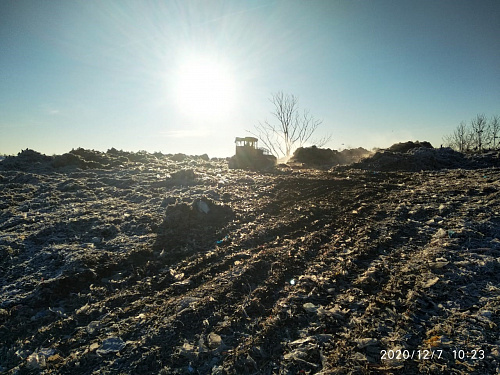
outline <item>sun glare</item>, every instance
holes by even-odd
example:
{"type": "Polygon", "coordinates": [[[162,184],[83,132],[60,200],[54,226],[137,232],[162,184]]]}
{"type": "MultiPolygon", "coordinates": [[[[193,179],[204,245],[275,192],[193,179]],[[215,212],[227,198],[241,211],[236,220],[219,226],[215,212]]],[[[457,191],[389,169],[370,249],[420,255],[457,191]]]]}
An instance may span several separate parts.
{"type": "Polygon", "coordinates": [[[224,115],[233,108],[235,101],[235,94],[234,81],[229,68],[221,62],[204,57],[189,58],[185,63],[183,63],[176,73],[174,89],[174,95],[179,109],[186,115],[197,118],[214,119],[224,115]]]}

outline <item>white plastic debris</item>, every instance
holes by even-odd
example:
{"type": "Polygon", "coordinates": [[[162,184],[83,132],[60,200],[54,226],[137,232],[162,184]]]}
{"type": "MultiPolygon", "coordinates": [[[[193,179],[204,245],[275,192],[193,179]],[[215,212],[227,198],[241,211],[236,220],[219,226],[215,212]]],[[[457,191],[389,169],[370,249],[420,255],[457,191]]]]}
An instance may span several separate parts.
{"type": "Polygon", "coordinates": [[[197,202],[197,209],[201,212],[207,214],[210,212],[210,209],[207,203],[201,200],[197,202]]]}
{"type": "Polygon", "coordinates": [[[308,303],[304,303],[303,306],[304,310],[309,313],[316,313],[318,311],[318,307],[311,303],[307,302],[308,303]]]}
{"type": "Polygon", "coordinates": [[[439,281],[439,277],[435,277],[426,281],[422,286],[424,288],[429,288],[434,285],[439,281]]]}
{"type": "Polygon", "coordinates": [[[43,348],[38,351],[34,352],[30,355],[26,359],[28,367],[32,368],[33,369],[41,369],[46,367],[46,363],[47,359],[48,358],[56,353],[56,350],[52,348],[43,348]]]}
{"type": "Polygon", "coordinates": [[[435,238],[443,238],[447,237],[447,232],[443,228],[439,228],[437,232],[435,234],[435,238]]]}
{"type": "Polygon", "coordinates": [[[117,337],[111,337],[109,338],[104,340],[102,343],[101,347],[97,350],[97,354],[100,355],[104,355],[112,353],[116,353],[123,349],[126,345],[126,344],[121,338],[117,337]]]}
{"type": "Polygon", "coordinates": [[[94,334],[99,330],[101,325],[99,321],[92,321],[87,325],[86,329],[89,334],[94,334]]]}

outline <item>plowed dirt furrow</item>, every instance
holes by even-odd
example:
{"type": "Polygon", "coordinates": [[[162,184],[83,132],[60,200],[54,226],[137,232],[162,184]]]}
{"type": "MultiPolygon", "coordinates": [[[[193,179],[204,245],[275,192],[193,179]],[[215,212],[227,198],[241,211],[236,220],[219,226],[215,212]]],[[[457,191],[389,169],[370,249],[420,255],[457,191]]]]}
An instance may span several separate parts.
{"type": "MultiPolygon", "coordinates": [[[[0,314],[0,366],[9,373],[114,374],[346,374],[495,373],[500,356],[497,352],[500,304],[500,218],[500,172],[496,170],[407,173],[391,172],[383,173],[341,169],[334,171],[289,171],[270,174],[230,171],[225,182],[218,175],[177,185],[136,169],[130,178],[124,173],[40,177],[37,183],[57,183],[56,194],[45,188],[46,199],[59,200],[59,206],[34,201],[47,212],[45,225],[15,210],[23,205],[21,199],[5,218],[0,245],[9,244],[0,265],[9,271],[3,279],[0,314]],[[408,353],[441,350],[443,357],[392,359],[383,358],[384,351],[408,353]],[[487,350],[487,360],[453,359],[453,348],[463,348],[487,350]],[[22,273],[18,259],[33,265],[46,262],[33,278],[22,273]],[[26,231],[25,239],[11,237],[21,225],[26,231]],[[184,233],[177,233],[172,218],[173,212],[184,233]],[[89,182],[95,189],[75,194],[89,182]],[[206,207],[195,203],[207,197],[206,207]],[[39,280],[44,273],[52,276],[46,280],[39,280]]],[[[26,190],[26,200],[37,199],[32,188],[26,190]]],[[[12,186],[13,193],[20,193],[24,183],[12,186]]],[[[33,176],[10,176],[35,181],[33,176]]]]}

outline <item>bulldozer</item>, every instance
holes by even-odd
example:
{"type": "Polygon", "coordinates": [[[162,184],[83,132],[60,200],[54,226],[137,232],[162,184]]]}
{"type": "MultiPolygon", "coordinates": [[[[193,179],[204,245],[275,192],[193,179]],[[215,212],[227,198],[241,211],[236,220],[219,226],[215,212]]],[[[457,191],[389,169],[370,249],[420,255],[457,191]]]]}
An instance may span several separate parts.
{"type": "Polygon", "coordinates": [[[258,147],[258,139],[254,137],[236,137],[235,141],[236,147],[235,155],[229,159],[229,169],[243,169],[264,170],[272,168],[276,165],[277,161],[276,157],[272,155],[268,149],[260,147],[258,147]]]}

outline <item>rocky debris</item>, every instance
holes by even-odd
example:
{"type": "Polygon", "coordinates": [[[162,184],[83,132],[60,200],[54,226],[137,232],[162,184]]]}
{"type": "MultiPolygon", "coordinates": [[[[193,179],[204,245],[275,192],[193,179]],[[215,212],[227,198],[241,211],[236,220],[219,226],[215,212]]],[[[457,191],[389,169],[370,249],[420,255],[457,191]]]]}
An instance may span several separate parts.
{"type": "MultiPolygon", "coordinates": [[[[378,373],[405,374],[492,374],[500,372],[499,333],[500,315],[500,169],[496,167],[409,172],[339,168],[328,171],[288,169],[265,173],[228,169],[225,161],[189,158],[177,162],[162,154],[135,153],[137,160],[121,151],[109,151],[109,159],[127,157],[120,167],[105,169],[49,166],[53,162],[33,153],[29,170],[0,166],[0,372],[8,374],[37,373],[269,374],[355,374],[378,373]],[[188,184],[165,184],[180,170],[192,170],[195,176],[188,184]]],[[[93,160],[86,153],[78,157],[107,166],[104,160],[93,160]]],[[[479,163],[495,159],[495,155],[473,161],[479,163]]]]}

